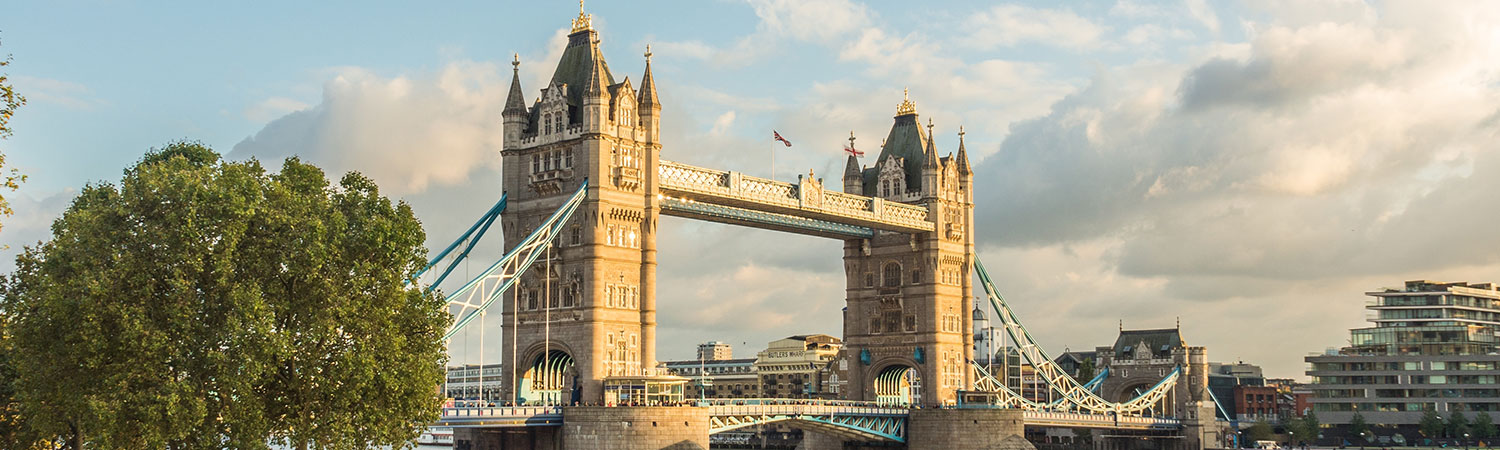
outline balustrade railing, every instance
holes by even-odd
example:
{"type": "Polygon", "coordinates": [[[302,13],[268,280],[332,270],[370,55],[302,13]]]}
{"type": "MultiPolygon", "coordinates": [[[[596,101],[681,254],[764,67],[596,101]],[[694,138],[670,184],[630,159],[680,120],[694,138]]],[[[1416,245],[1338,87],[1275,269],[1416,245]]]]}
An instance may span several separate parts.
{"type": "Polygon", "coordinates": [[[802,193],[802,185],[755,177],[733,172],[704,168],[668,161],[661,161],[658,167],[661,188],[665,190],[740,201],[802,211],[878,224],[884,224],[905,229],[934,230],[934,226],[928,217],[928,210],[924,207],[817,188],[808,190],[816,192],[802,193]]]}

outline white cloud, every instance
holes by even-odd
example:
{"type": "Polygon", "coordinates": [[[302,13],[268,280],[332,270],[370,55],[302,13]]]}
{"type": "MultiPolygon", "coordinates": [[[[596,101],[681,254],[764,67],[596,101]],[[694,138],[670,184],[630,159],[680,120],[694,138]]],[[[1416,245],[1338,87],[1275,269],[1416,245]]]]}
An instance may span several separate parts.
{"type": "Polygon", "coordinates": [[[1138,327],[1168,326],[1162,316],[1182,314],[1189,343],[1207,343],[1213,360],[1243,358],[1279,376],[1296,374],[1300,354],[1343,344],[1348,328],[1361,326],[1362,292],[1409,279],[1495,281],[1500,268],[1500,239],[1478,227],[1500,219],[1486,198],[1500,189],[1500,179],[1483,175],[1500,171],[1500,154],[1492,144],[1499,137],[1500,61],[1494,58],[1500,10],[1489,4],[1427,4],[1418,11],[1384,11],[1374,20],[1356,10],[1337,21],[1277,20],[1255,23],[1249,45],[1190,63],[1141,64],[1104,68],[1085,88],[1053,104],[1048,115],[1014,124],[1000,152],[978,164],[979,241],[987,244],[986,257],[1015,261],[1013,271],[1050,273],[1055,278],[1039,282],[1017,274],[999,283],[1022,298],[1046,298],[1050,307],[1077,307],[1066,324],[1050,315],[1031,313],[1040,330],[1090,330],[1092,343],[1105,344],[1117,318],[1153,320],[1138,327]],[[1235,341],[1236,336],[1280,336],[1250,347],[1235,341]]]}
{"type": "Polygon", "coordinates": [[[289,113],[306,109],[311,106],[303,102],[293,99],[282,97],[272,97],[245,109],[243,115],[248,120],[256,122],[263,122],[280,117],[289,113]]]}
{"type": "Polygon", "coordinates": [[[361,69],[346,69],[325,84],[321,103],[276,119],[259,132],[236,145],[230,156],[236,158],[257,157],[274,163],[287,156],[299,156],[332,171],[357,170],[366,173],[395,195],[424,191],[431,183],[448,184],[464,183],[473,171],[493,170],[498,166],[501,132],[500,114],[509,83],[491,63],[453,62],[440,72],[416,77],[385,78],[361,69]]]}
{"type": "Polygon", "coordinates": [[[77,110],[91,110],[106,105],[106,101],[96,96],[88,86],[78,83],[53,79],[21,75],[16,75],[11,79],[17,91],[25,95],[30,102],[45,103],[50,103],[77,110]]]}
{"type": "Polygon", "coordinates": [[[969,45],[980,48],[990,48],[1012,46],[1024,43],[1030,43],[1078,49],[1086,49],[1098,46],[1101,36],[1107,31],[1106,27],[1067,10],[1041,9],[1005,4],[975,14],[966,21],[963,28],[975,31],[966,41],[969,45]]]}

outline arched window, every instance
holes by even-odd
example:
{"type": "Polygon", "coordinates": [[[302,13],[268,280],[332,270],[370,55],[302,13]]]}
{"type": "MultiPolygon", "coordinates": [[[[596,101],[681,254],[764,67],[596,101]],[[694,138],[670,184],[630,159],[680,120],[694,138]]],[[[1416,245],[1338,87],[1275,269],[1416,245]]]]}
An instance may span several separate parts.
{"type": "Polygon", "coordinates": [[[544,128],[544,134],[552,134],[552,114],[544,114],[543,118],[544,128]]]}
{"type": "Polygon", "coordinates": [[[899,287],[901,284],[901,267],[899,263],[891,262],[884,266],[884,287],[899,287]]]}

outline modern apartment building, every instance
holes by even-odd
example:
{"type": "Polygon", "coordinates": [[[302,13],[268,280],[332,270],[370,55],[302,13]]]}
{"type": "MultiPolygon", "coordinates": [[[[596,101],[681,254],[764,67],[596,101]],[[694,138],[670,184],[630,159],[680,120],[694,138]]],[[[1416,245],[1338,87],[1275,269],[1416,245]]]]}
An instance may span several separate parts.
{"type": "Polygon", "coordinates": [[[1500,411],[1496,380],[1500,378],[1500,356],[1497,352],[1497,335],[1500,331],[1500,289],[1493,283],[1472,284],[1460,282],[1409,281],[1402,287],[1366,293],[1373,298],[1366,302],[1367,316],[1373,326],[1351,330],[1350,346],[1305,358],[1312,381],[1308,387],[1312,394],[1308,402],[1323,424],[1348,424],[1356,411],[1372,424],[1415,425],[1429,407],[1445,417],[1457,412],[1470,417],[1477,411],[1500,411]]]}

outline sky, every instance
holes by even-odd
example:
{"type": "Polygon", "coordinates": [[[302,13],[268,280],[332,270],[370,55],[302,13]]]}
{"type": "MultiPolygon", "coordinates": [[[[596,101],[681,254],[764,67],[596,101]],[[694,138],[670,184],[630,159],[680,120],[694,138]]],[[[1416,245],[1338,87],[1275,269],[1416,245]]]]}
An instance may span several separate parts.
{"type": "MultiPolygon", "coordinates": [[[[920,115],[932,119],[940,153],[955,152],[960,125],[976,172],[976,236],[980,258],[1031,333],[1052,353],[1112,344],[1119,328],[1180,328],[1188,344],[1207,346],[1210,360],[1259,364],[1270,377],[1304,378],[1302,356],[1347,344],[1348,329],[1365,326],[1364,293],[1414,280],[1500,282],[1500,148],[1500,2],[1114,0],[1050,2],[788,0],[592,1],[587,4],[613,73],[639,82],[648,43],[663,111],[664,159],[770,177],[773,148],[778,180],[809,171],[836,179],[844,164],[841,147],[852,130],[861,149],[877,149],[906,88],[920,115]],[[774,128],[796,145],[777,149],[769,137],[774,128]]],[[[199,140],[235,160],[255,158],[274,166],[294,154],[335,174],[357,170],[377,180],[385,194],[410,202],[427,229],[429,248],[443,248],[499,197],[500,118],[514,54],[529,101],[551,74],[578,6],[571,2],[209,2],[60,1],[11,3],[0,17],[0,54],[12,54],[11,82],[30,101],[13,118],[14,137],[0,142],[7,164],[30,176],[17,192],[5,194],[15,211],[0,232],[0,271],[9,272],[18,249],[48,238],[49,226],[84,184],[117,182],[123,170],[152,148],[180,139],[199,140]]],[[[771,340],[794,334],[839,334],[843,297],[842,242],[664,217],[659,242],[658,353],[662,359],[691,359],[696,342],[730,341],[737,357],[749,357],[771,340]]],[[[497,234],[461,272],[478,270],[502,254],[497,234]]],[[[481,361],[475,338],[454,341],[454,363],[481,361]]],[[[484,361],[499,356],[498,324],[490,323],[484,361]]]]}

